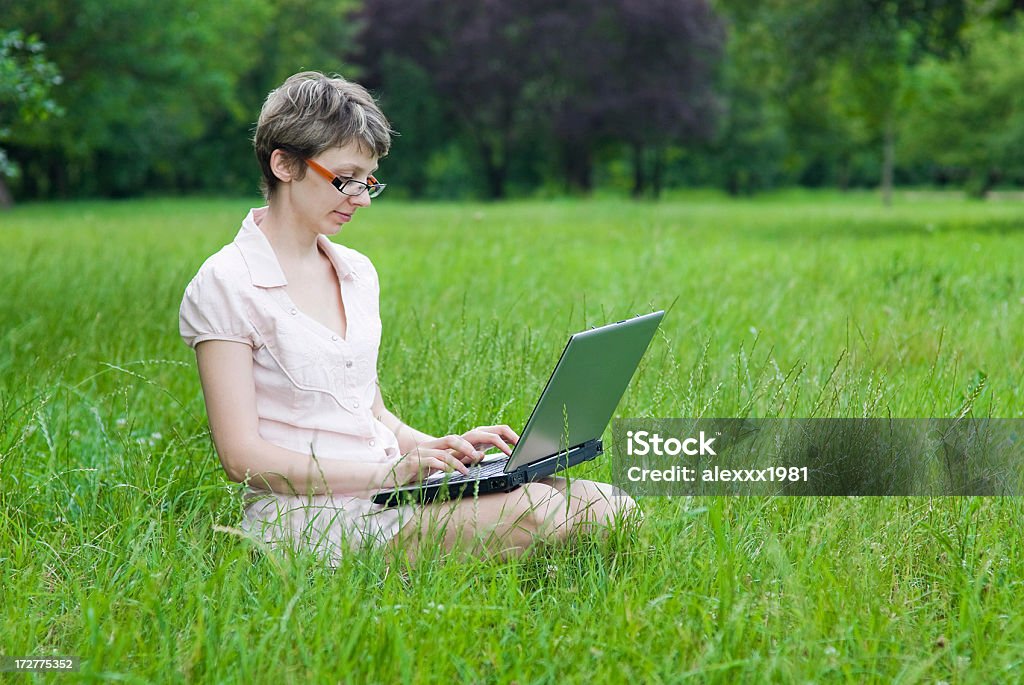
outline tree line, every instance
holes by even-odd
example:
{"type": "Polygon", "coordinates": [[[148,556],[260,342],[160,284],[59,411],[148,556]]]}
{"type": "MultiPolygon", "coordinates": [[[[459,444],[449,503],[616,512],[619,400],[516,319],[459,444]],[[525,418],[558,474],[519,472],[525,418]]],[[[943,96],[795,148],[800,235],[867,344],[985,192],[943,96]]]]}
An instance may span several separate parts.
{"type": "Polygon", "coordinates": [[[481,0],[225,0],[214,4],[195,0],[81,0],[77,3],[0,1],[0,178],[17,199],[131,196],[146,193],[254,193],[259,178],[248,139],[264,96],[288,75],[305,68],[338,73],[370,86],[400,134],[381,169],[395,195],[435,198],[530,196],[606,191],[654,197],[671,188],[711,185],[740,195],[780,186],[882,187],[887,194],[894,184],[955,186],[980,196],[995,186],[1024,184],[1024,0],[818,0],[610,0],[602,3],[481,0]]]}

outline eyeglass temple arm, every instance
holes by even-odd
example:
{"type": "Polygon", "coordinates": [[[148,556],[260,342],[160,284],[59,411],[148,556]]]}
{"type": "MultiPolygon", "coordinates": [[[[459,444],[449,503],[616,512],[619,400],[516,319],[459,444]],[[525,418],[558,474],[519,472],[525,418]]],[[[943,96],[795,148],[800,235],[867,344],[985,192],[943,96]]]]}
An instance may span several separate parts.
{"type": "Polygon", "coordinates": [[[306,160],[307,165],[323,177],[333,183],[340,181],[337,176],[324,167],[313,160],[308,159],[306,160]]]}
{"type": "MultiPolygon", "coordinates": [[[[335,187],[339,187],[344,183],[341,179],[320,164],[307,158],[306,163],[320,175],[331,182],[335,187]]],[[[366,184],[369,188],[381,184],[373,175],[368,175],[366,184]]]]}

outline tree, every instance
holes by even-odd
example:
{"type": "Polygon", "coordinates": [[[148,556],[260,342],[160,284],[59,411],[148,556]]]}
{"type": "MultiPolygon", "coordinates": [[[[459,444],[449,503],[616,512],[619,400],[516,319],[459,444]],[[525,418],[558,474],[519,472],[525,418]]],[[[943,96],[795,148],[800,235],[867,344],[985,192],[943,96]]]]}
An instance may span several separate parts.
{"type": "Polygon", "coordinates": [[[581,0],[559,3],[536,33],[542,41],[539,51],[547,54],[553,81],[544,92],[555,95],[549,99],[555,135],[563,147],[567,173],[575,186],[590,190],[590,163],[597,146],[624,142],[632,157],[634,174],[632,194],[637,197],[648,191],[656,197],[662,189],[666,150],[670,145],[706,140],[713,134],[723,106],[714,90],[716,73],[724,52],[725,34],[724,24],[705,0],[623,0],[596,4],[581,0]]]}
{"type": "Polygon", "coordinates": [[[0,0],[0,12],[16,24],[39,34],[50,45],[49,54],[66,78],[56,100],[70,115],[55,126],[52,120],[36,127],[12,149],[26,169],[23,190],[26,194],[63,196],[73,194],[130,195],[152,186],[176,186],[182,173],[188,173],[195,142],[203,136],[209,122],[224,113],[243,115],[238,97],[238,80],[258,58],[258,38],[269,15],[269,0],[231,0],[215,3],[181,0],[150,3],[139,0],[81,0],[73,4],[52,0],[23,3],[0,0]]]}
{"type": "Polygon", "coordinates": [[[908,70],[928,55],[947,56],[958,48],[960,33],[967,17],[965,0],[918,0],[912,3],[893,0],[823,0],[809,4],[798,0],[774,0],[766,4],[763,19],[769,22],[778,40],[775,46],[782,61],[790,65],[785,91],[793,95],[824,81],[838,95],[841,108],[847,116],[858,121],[871,138],[881,142],[883,151],[881,182],[884,203],[890,203],[895,161],[896,129],[899,113],[906,104],[908,70]]]}
{"type": "MultiPolygon", "coordinates": [[[[19,127],[29,126],[64,113],[51,97],[52,88],[61,83],[61,77],[56,67],[44,57],[44,44],[35,36],[26,36],[19,29],[0,34],[0,143],[11,139],[19,127]]],[[[10,207],[12,200],[4,179],[16,177],[19,172],[18,166],[8,158],[4,150],[0,147],[0,208],[10,207]]]]}
{"type": "Polygon", "coordinates": [[[697,161],[705,165],[706,180],[721,186],[731,195],[748,194],[780,183],[792,178],[791,164],[787,164],[787,156],[791,150],[786,130],[786,111],[776,95],[781,72],[778,66],[767,58],[772,39],[762,22],[750,20],[752,6],[746,2],[735,4],[717,2],[716,9],[723,18],[727,35],[725,53],[716,88],[723,104],[715,137],[697,151],[697,161]]]}
{"type": "Polygon", "coordinates": [[[217,68],[228,68],[233,90],[229,107],[215,107],[205,116],[206,126],[201,136],[186,148],[178,176],[187,188],[225,188],[235,191],[253,192],[257,187],[259,176],[250,142],[254,123],[269,91],[277,87],[289,76],[300,71],[311,70],[353,78],[361,76],[352,64],[344,59],[344,54],[352,49],[357,29],[350,16],[358,0],[235,0],[239,5],[233,11],[253,14],[243,26],[234,28],[242,33],[233,63],[217,64],[217,68]]]}
{"type": "Polygon", "coordinates": [[[538,0],[510,3],[493,0],[381,0],[367,5],[360,16],[365,26],[361,36],[364,59],[376,84],[385,84],[389,76],[372,68],[390,55],[415,65],[428,77],[450,121],[455,121],[483,169],[489,197],[503,197],[514,153],[531,148],[534,159],[547,156],[538,146],[557,144],[569,182],[587,191],[592,183],[592,158],[601,145],[626,144],[636,160],[634,194],[642,193],[649,184],[656,194],[660,189],[665,147],[671,142],[703,137],[713,128],[716,102],[711,87],[724,36],[720,23],[705,0],[622,0],[596,4],[579,0],[551,3],[538,0]]]}
{"type": "Polygon", "coordinates": [[[366,5],[358,17],[363,25],[360,41],[366,67],[372,83],[381,83],[385,79],[377,68],[388,55],[416,64],[427,74],[448,116],[456,122],[471,146],[484,173],[488,195],[493,198],[504,197],[512,149],[529,129],[525,120],[529,118],[528,88],[535,73],[528,49],[532,14],[545,8],[538,0],[510,4],[499,0],[380,0],[366,5]]]}
{"type": "Polygon", "coordinates": [[[967,31],[967,54],[961,59],[946,61],[928,58],[913,72],[915,103],[903,121],[905,147],[910,158],[935,165],[947,176],[965,179],[970,194],[981,197],[998,182],[1009,181],[1024,182],[1024,79],[1024,25],[1018,19],[1002,23],[982,18],[967,31]]]}

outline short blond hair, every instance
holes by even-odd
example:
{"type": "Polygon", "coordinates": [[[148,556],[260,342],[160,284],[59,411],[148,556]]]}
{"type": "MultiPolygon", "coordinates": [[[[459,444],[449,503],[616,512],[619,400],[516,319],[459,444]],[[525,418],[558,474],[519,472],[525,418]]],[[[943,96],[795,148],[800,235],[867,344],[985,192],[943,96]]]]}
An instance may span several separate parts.
{"type": "Polygon", "coordinates": [[[304,178],[306,166],[303,161],[333,147],[341,147],[355,141],[367,152],[378,158],[386,156],[390,148],[392,131],[388,121],[368,91],[362,86],[335,74],[329,76],[313,71],[305,71],[292,75],[280,86],[269,93],[261,110],[253,139],[254,149],[262,171],[261,189],[267,201],[272,197],[280,181],[270,168],[270,159],[274,149],[281,149],[288,157],[297,180],[304,178]]]}

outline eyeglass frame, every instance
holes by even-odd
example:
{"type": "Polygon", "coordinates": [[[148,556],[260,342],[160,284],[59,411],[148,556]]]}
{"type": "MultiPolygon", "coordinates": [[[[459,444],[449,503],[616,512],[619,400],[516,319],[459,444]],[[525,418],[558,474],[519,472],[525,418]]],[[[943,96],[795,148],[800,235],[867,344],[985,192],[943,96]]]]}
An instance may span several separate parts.
{"type": "Polygon", "coordinates": [[[367,175],[367,182],[359,181],[353,178],[343,178],[336,175],[326,168],[311,159],[303,159],[307,165],[317,173],[330,182],[338,191],[347,196],[352,197],[358,197],[364,192],[368,192],[370,199],[380,196],[387,184],[380,183],[373,175],[367,175]],[[346,192],[344,188],[350,184],[354,184],[361,187],[359,191],[355,193],[346,192]]]}

